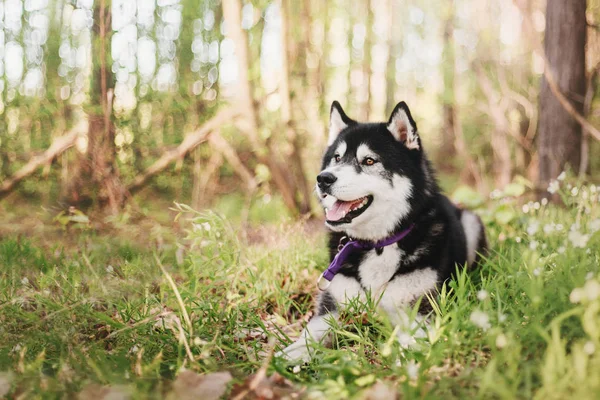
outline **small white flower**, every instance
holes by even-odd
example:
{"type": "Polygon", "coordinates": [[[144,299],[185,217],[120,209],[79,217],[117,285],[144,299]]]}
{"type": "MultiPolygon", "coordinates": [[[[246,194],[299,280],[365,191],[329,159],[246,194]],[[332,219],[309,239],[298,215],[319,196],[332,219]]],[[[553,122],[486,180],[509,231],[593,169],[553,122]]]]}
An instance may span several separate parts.
{"type": "Polygon", "coordinates": [[[508,340],[505,335],[501,333],[496,338],[496,347],[500,349],[504,348],[508,343],[508,340]]]}
{"type": "Polygon", "coordinates": [[[482,311],[478,310],[472,312],[470,316],[470,320],[472,323],[480,328],[485,331],[491,328],[491,325],[489,321],[489,317],[488,314],[482,311]]]}
{"type": "Polygon", "coordinates": [[[590,280],[585,283],[584,288],[585,294],[588,300],[592,301],[595,300],[600,297],[600,284],[598,281],[594,280],[590,280]]]}
{"type": "Polygon", "coordinates": [[[209,222],[205,222],[201,224],[203,229],[208,232],[211,230],[211,226],[209,222]]]}
{"type": "Polygon", "coordinates": [[[594,273],[592,272],[588,272],[586,275],[585,279],[586,281],[592,279],[594,277],[594,273]]]}
{"type": "Polygon", "coordinates": [[[112,265],[108,265],[106,268],[106,272],[112,274],[114,271],[114,269],[112,265]]]}
{"type": "Polygon", "coordinates": [[[559,189],[559,182],[556,180],[552,180],[549,185],[547,189],[547,191],[551,194],[552,194],[556,193],[559,189]]]}
{"type": "Polygon", "coordinates": [[[584,346],[583,349],[583,350],[586,354],[591,355],[595,352],[595,346],[593,342],[589,341],[587,341],[584,346]]]}
{"type": "Polygon", "coordinates": [[[520,238],[522,237],[518,236],[515,238],[516,243],[520,243],[522,239],[520,238]]]}
{"type": "Polygon", "coordinates": [[[540,275],[541,274],[541,270],[539,268],[535,268],[532,272],[535,277],[536,275],[536,277],[540,275]]]}
{"type": "Polygon", "coordinates": [[[136,354],[139,350],[138,346],[136,345],[134,345],[129,351],[129,353],[136,354]]]}
{"type": "Polygon", "coordinates": [[[571,195],[574,197],[576,197],[579,192],[579,188],[575,186],[571,190],[571,195]]]}
{"type": "Polygon", "coordinates": [[[418,376],[419,372],[419,364],[414,361],[415,360],[410,360],[406,366],[407,377],[408,376],[410,380],[416,380],[418,376]]]}
{"type": "Polygon", "coordinates": [[[573,303],[580,303],[581,301],[584,297],[584,290],[581,288],[576,288],[570,293],[569,300],[573,303]]]}
{"type": "Polygon", "coordinates": [[[545,206],[548,204],[548,200],[547,198],[543,198],[541,201],[541,203],[544,207],[545,206]]]}
{"type": "Polygon", "coordinates": [[[498,319],[499,322],[501,323],[505,322],[507,318],[506,314],[499,314],[498,319]]]}
{"type": "Polygon", "coordinates": [[[536,201],[533,205],[533,208],[537,210],[539,210],[541,206],[539,202],[536,201]]]}
{"type": "Polygon", "coordinates": [[[301,370],[301,369],[300,365],[297,365],[293,367],[292,371],[294,374],[298,374],[301,370]]]}
{"type": "Polygon", "coordinates": [[[600,231],[600,218],[599,218],[589,222],[588,226],[591,233],[596,233],[594,232],[600,231]]]}
{"type": "Polygon", "coordinates": [[[529,212],[530,208],[528,204],[524,204],[522,207],[522,212],[526,214],[529,212]]]}
{"type": "Polygon", "coordinates": [[[568,237],[574,247],[584,248],[586,246],[589,239],[589,235],[585,234],[583,234],[577,230],[573,230],[569,232],[568,237]]]}
{"type": "Polygon", "coordinates": [[[477,296],[478,300],[482,301],[486,300],[489,296],[488,292],[485,290],[481,290],[477,292],[477,296]]]}
{"type": "Polygon", "coordinates": [[[531,250],[535,250],[538,246],[538,241],[534,240],[530,242],[529,247],[531,250]]]}
{"type": "Polygon", "coordinates": [[[539,228],[539,222],[535,221],[531,221],[527,228],[527,232],[529,235],[533,235],[538,232],[539,228]]]}
{"type": "Polygon", "coordinates": [[[27,277],[25,277],[21,279],[22,286],[23,285],[28,285],[29,283],[29,281],[27,277]]]}
{"type": "Polygon", "coordinates": [[[566,247],[564,246],[560,246],[557,250],[557,251],[559,254],[563,254],[566,250],[566,247]]]}
{"type": "Polygon", "coordinates": [[[413,336],[406,332],[399,332],[397,336],[398,340],[399,343],[401,347],[406,349],[416,344],[416,340],[413,336]]]}
{"type": "Polygon", "coordinates": [[[564,180],[566,176],[566,173],[567,172],[563,171],[558,175],[557,179],[558,181],[562,181],[564,180]]]}

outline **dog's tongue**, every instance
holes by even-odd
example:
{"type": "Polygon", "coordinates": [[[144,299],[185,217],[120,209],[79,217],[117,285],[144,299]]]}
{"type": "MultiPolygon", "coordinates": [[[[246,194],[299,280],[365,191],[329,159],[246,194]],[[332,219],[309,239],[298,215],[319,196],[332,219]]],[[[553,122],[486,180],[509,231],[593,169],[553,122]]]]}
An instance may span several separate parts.
{"type": "Polygon", "coordinates": [[[355,201],[345,201],[337,200],[331,208],[326,211],[326,219],[330,221],[337,221],[345,217],[345,216],[350,210],[355,201]]]}

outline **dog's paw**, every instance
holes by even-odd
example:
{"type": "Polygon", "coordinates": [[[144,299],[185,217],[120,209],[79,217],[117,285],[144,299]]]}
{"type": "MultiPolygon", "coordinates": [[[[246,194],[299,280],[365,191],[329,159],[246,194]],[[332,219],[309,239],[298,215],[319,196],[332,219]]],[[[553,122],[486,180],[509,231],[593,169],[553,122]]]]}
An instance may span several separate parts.
{"type": "Polygon", "coordinates": [[[302,340],[298,340],[284,349],[276,353],[275,352],[275,357],[284,359],[290,363],[297,364],[306,363],[310,361],[311,357],[306,341],[302,340]]]}

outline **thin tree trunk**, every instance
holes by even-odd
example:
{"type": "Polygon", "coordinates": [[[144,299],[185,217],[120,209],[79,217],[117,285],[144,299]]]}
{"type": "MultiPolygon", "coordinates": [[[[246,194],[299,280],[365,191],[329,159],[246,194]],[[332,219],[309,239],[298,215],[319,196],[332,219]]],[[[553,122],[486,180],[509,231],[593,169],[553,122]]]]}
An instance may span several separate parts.
{"type": "MultiPolygon", "coordinates": [[[[586,19],[586,0],[548,0],[546,12],[546,25],[544,49],[547,60],[545,68],[550,69],[546,71],[554,77],[559,90],[564,94],[578,114],[582,115],[586,84],[585,69],[586,19]]],[[[545,188],[550,180],[554,179],[569,165],[576,173],[580,166],[582,134],[581,124],[563,106],[552,89],[546,73],[542,80],[540,95],[540,118],[538,139],[539,159],[539,187],[545,188]]]]}
{"type": "Polygon", "coordinates": [[[385,113],[391,113],[394,107],[399,101],[396,97],[396,63],[397,57],[400,53],[400,34],[396,28],[400,28],[399,24],[397,24],[397,7],[395,7],[396,1],[394,0],[388,0],[388,25],[388,56],[386,68],[386,94],[385,113]]]}
{"type": "Polygon", "coordinates": [[[446,168],[451,166],[449,162],[456,156],[455,140],[456,142],[456,126],[454,105],[456,101],[454,93],[455,62],[453,37],[454,25],[454,12],[453,14],[454,1],[447,5],[443,36],[444,47],[444,53],[442,65],[443,73],[444,90],[442,96],[442,105],[443,103],[442,116],[443,120],[442,127],[442,145],[439,154],[439,158],[446,168]]]}
{"type": "MultiPolygon", "coordinates": [[[[288,23],[292,19],[288,9],[289,5],[287,0],[281,0],[280,8],[281,22],[282,66],[282,77],[279,90],[282,101],[281,111],[282,123],[284,125],[288,142],[292,145],[292,152],[289,157],[291,164],[291,171],[294,181],[294,187],[298,187],[299,193],[297,204],[302,215],[310,212],[310,201],[311,193],[308,187],[306,180],[301,152],[302,146],[301,138],[296,129],[294,112],[291,103],[290,69],[291,61],[290,33],[288,23]]],[[[304,62],[303,68],[306,68],[305,56],[308,44],[301,40],[298,44],[296,53],[304,62]]]]}
{"type": "Polygon", "coordinates": [[[249,139],[253,149],[260,162],[268,166],[273,180],[279,190],[288,209],[293,212],[298,212],[298,206],[292,179],[289,169],[285,168],[285,164],[278,162],[277,158],[267,152],[271,151],[260,138],[258,132],[259,125],[257,108],[253,98],[253,85],[249,75],[250,65],[248,54],[248,43],[246,35],[241,26],[241,6],[239,0],[223,0],[222,3],[224,19],[227,23],[227,32],[235,44],[235,48],[238,64],[238,74],[237,99],[246,118],[247,124],[245,131],[249,139]]]}
{"type": "Polygon", "coordinates": [[[364,45],[364,51],[362,67],[363,82],[361,95],[359,96],[360,100],[360,119],[363,121],[368,121],[370,116],[371,107],[371,82],[372,70],[371,66],[372,58],[373,34],[373,24],[374,16],[372,8],[371,0],[365,0],[365,25],[366,31],[364,45]]]}
{"type": "Polygon", "coordinates": [[[101,206],[107,206],[113,214],[118,213],[126,199],[127,193],[121,182],[115,158],[116,152],[114,137],[114,128],[111,120],[112,100],[112,91],[109,87],[110,72],[107,60],[107,47],[111,43],[107,39],[110,29],[107,22],[107,18],[110,14],[110,8],[106,6],[106,0],[100,0],[94,11],[94,32],[96,36],[94,44],[97,61],[95,65],[94,78],[95,85],[92,86],[91,99],[88,116],[89,122],[87,150],[85,156],[81,159],[76,176],[72,180],[72,184],[67,193],[68,201],[72,203],[85,204],[91,202],[101,206]]]}

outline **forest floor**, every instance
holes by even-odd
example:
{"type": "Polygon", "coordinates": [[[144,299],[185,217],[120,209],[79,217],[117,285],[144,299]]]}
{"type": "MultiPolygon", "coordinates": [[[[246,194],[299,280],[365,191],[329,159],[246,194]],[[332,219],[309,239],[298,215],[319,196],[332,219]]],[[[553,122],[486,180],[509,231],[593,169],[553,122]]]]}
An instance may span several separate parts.
{"type": "Polygon", "coordinates": [[[492,252],[479,270],[470,274],[462,273],[441,292],[430,320],[429,338],[415,339],[418,345],[405,349],[397,342],[394,327],[376,311],[376,301],[353,302],[332,329],[333,347],[315,346],[314,358],[307,365],[291,366],[271,354],[294,340],[311,314],[316,278],[327,262],[324,231],[312,225],[287,220],[242,230],[237,223],[213,213],[195,213],[187,209],[173,226],[157,220],[141,222],[132,217],[106,222],[114,228],[92,229],[82,216],[70,220],[39,218],[22,231],[5,222],[0,228],[0,398],[72,398],[89,399],[154,398],[189,399],[302,397],[336,399],[357,398],[388,399],[395,394],[409,398],[600,398],[600,210],[596,186],[570,187],[561,182],[566,207],[523,202],[503,192],[479,208],[487,226],[492,252]]]}

